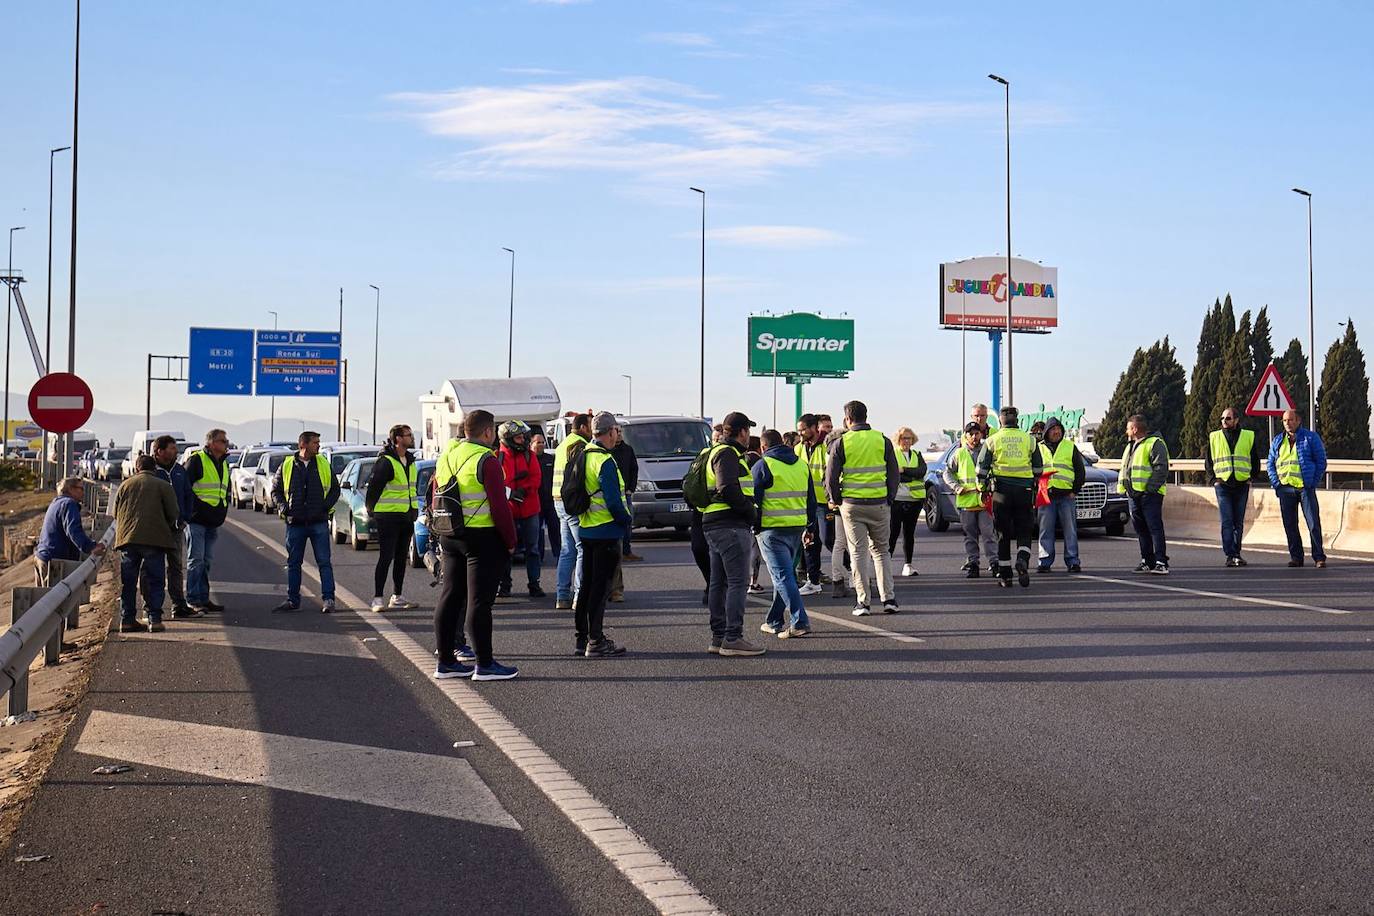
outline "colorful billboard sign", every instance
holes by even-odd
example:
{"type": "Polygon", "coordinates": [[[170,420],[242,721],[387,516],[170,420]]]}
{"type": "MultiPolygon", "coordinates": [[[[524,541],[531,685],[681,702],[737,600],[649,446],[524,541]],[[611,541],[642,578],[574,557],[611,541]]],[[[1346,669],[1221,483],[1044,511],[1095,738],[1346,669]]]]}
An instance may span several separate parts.
{"type": "MultiPolygon", "coordinates": [[[[1007,260],[1001,257],[978,257],[940,264],[940,325],[952,328],[1005,329],[1007,322],[1007,260]]],[[[1058,325],[1058,284],[1057,268],[1014,257],[1011,262],[1012,274],[1012,326],[1015,331],[1047,333],[1058,325]]]]}
{"type": "Polygon", "coordinates": [[[791,313],[778,316],[750,316],[748,320],[749,343],[748,356],[748,374],[755,376],[770,376],[775,375],[844,378],[854,369],[854,319],[828,319],[812,313],[791,313]]]}

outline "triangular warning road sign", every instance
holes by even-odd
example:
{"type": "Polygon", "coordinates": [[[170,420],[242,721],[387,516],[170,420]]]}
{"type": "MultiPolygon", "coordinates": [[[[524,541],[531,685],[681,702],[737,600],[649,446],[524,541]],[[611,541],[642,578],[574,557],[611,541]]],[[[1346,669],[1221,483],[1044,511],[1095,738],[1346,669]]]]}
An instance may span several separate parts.
{"type": "Polygon", "coordinates": [[[1245,411],[1249,416],[1281,416],[1286,410],[1295,409],[1293,401],[1273,362],[1270,362],[1263,373],[1245,411]]]}

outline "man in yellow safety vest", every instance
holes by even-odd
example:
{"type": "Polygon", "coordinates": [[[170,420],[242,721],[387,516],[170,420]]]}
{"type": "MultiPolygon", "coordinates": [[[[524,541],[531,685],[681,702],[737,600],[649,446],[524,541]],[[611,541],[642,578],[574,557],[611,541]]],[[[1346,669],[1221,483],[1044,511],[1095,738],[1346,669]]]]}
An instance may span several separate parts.
{"type": "Polygon", "coordinates": [[[1047,573],[1052,570],[1055,558],[1056,530],[1062,531],[1064,542],[1064,561],[1069,573],[1081,572],[1077,526],[1077,495],[1085,482],[1086,468],[1082,456],[1074,442],[1067,437],[1063,423],[1056,417],[1051,417],[1045,425],[1040,449],[1044,472],[1048,477],[1047,485],[1049,502],[1038,509],[1039,541],[1037,573],[1047,573]]]}
{"type": "Polygon", "coordinates": [[[997,551],[995,526],[991,512],[985,508],[977,474],[977,461],[982,446],[984,425],[973,419],[965,424],[962,444],[951,452],[942,473],[944,481],[953,492],[963,534],[966,560],[961,568],[969,579],[980,577],[980,561],[986,560],[991,571],[995,571],[997,551]],[[983,556],[980,560],[980,544],[983,556]]]}
{"type": "Polygon", "coordinates": [[[332,569],[330,520],[340,492],[338,480],[333,474],[329,460],[320,454],[320,437],[316,431],[303,431],[298,438],[298,452],[285,460],[274,477],[272,488],[274,503],[286,524],[287,572],[287,598],[274,612],[294,612],[300,610],[303,557],[307,541],[311,546],[321,582],[322,613],[331,613],[335,608],[335,583],[332,569]]]}
{"type": "Polygon", "coordinates": [[[888,547],[891,517],[890,507],[900,483],[900,470],[892,442],[868,424],[866,404],[855,399],[844,406],[846,432],[831,444],[826,467],[826,491],[829,506],[839,513],[851,555],[856,602],[852,614],[860,617],[871,613],[871,601],[865,569],[859,558],[864,552],[871,556],[883,612],[898,613],[888,547]]]}
{"type": "Polygon", "coordinates": [[[187,479],[191,487],[193,508],[187,526],[188,555],[185,592],[188,605],[199,611],[223,612],[224,607],[210,599],[210,577],[215,543],[227,515],[229,487],[229,469],[226,462],[229,440],[225,430],[216,428],[206,432],[204,449],[191,456],[186,465],[187,479]]]}
{"type": "Polygon", "coordinates": [[[1276,436],[1271,443],[1268,458],[1268,475],[1278,497],[1290,555],[1289,567],[1301,567],[1304,561],[1303,546],[1298,526],[1298,509],[1300,505],[1309,530],[1312,555],[1317,569],[1328,565],[1323,543],[1317,487],[1326,473],[1327,457],[1323,442],[1318,434],[1302,425],[1303,417],[1298,411],[1290,409],[1283,414],[1284,432],[1276,436]]]}
{"type": "Polygon", "coordinates": [[[1251,480],[1259,469],[1259,441],[1253,430],[1240,428],[1240,412],[1231,405],[1222,409],[1220,429],[1213,431],[1204,447],[1204,471],[1216,494],[1221,526],[1221,543],[1227,567],[1242,567],[1248,565],[1241,554],[1242,538],[1251,480]]]}
{"type": "Polygon", "coordinates": [[[1118,490],[1126,494],[1130,501],[1132,522],[1139,541],[1141,560],[1134,571],[1138,573],[1170,574],[1162,509],[1168,483],[1169,457],[1167,445],[1159,436],[1151,434],[1146,417],[1137,413],[1127,420],[1128,444],[1122,459],[1118,479],[1118,490]]]}

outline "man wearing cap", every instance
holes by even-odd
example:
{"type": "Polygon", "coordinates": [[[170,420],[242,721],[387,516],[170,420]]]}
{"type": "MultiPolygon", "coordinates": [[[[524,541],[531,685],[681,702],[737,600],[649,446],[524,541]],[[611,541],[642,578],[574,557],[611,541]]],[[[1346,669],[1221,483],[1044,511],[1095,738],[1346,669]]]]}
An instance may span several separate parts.
{"type": "Polygon", "coordinates": [[[589,658],[615,657],[625,654],[625,649],[606,637],[603,627],[605,610],[622,557],[622,541],[631,524],[631,516],[625,505],[625,484],[612,452],[620,437],[620,429],[613,414],[600,411],[592,420],[593,441],[571,460],[585,461],[585,482],[591,501],[587,511],[577,517],[583,555],[580,582],[574,601],[576,640],[574,654],[589,658]]]}
{"type": "Polygon", "coordinates": [[[744,639],[743,632],[752,541],[752,527],[756,517],[752,479],[745,457],[754,423],[742,412],[730,412],[722,422],[722,442],[712,446],[706,470],[706,485],[714,500],[703,510],[703,531],[710,555],[711,571],[708,589],[711,635],[707,651],[727,657],[763,655],[765,650],[744,639]]]}
{"type": "Polygon", "coordinates": [[[856,602],[852,615],[861,617],[872,612],[867,571],[861,557],[865,552],[871,556],[883,612],[898,613],[889,554],[890,507],[900,483],[900,469],[891,440],[868,425],[866,404],[856,400],[844,405],[846,432],[831,444],[826,466],[826,491],[829,504],[839,512],[850,551],[856,602]]]}
{"type": "Polygon", "coordinates": [[[984,560],[994,569],[997,553],[996,533],[991,513],[985,508],[977,477],[977,462],[983,439],[984,426],[971,419],[965,426],[962,445],[952,452],[943,470],[944,481],[953,491],[963,533],[966,560],[962,568],[968,578],[978,578],[980,574],[980,543],[984,560]]]}

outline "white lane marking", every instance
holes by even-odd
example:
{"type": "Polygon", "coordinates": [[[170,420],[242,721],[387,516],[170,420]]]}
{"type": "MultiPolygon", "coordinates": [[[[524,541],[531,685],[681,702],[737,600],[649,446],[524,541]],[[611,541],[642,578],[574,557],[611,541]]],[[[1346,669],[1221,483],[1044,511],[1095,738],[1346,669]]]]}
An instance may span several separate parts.
{"type": "Polygon", "coordinates": [[[242,626],[226,626],[175,620],[168,623],[166,631],[162,633],[142,633],[130,634],[132,639],[181,641],[216,646],[371,659],[376,657],[354,637],[338,634],[320,633],[242,626]]]}
{"type": "Polygon", "coordinates": [[[1117,583],[1142,588],[1179,593],[1184,593],[1204,597],[1291,609],[1313,611],[1336,615],[1345,615],[1353,612],[1347,610],[1337,609],[1286,601],[1243,595],[1208,591],[1175,586],[1168,586],[1154,582],[1140,581],[1080,573],[1070,578],[1078,580],[1092,580],[1117,583]]]}
{"type": "MultiPolygon", "coordinates": [[[[451,679],[432,682],[446,697],[486,735],[489,741],[532,781],[536,786],[661,914],[720,914],[719,910],[688,881],[686,877],[598,800],[574,777],[481,696],[468,680],[451,679]]],[[[434,654],[386,618],[367,610],[368,604],[349,590],[336,585],[336,595],[424,674],[430,677],[435,664],[434,654]]],[[[285,549],[262,533],[230,517],[226,522],[285,556],[285,549]]],[[[306,575],[318,579],[314,570],[306,569],[306,575]]]]}
{"type": "Polygon", "coordinates": [[[40,395],[36,399],[36,407],[40,410],[81,410],[85,408],[86,402],[83,396],[40,395]]]}
{"type": "MultiPolygon", "coordinates": [[[[808,607],[806,609],[808,617],[819,618],[840,626],[888,638],[899,642],[911,644],[923,644],[925,640],[911,635],[894,632],[867,624],[861,623],[854,619],[835,616],[815,611],[808,607]]],[[[748,596],[750,601],[754,602],[757,606],[771,606],[771,598],[761,599],[757,596],[748,596]]]]}
{"type": "MultiPolygon", "coordinates": [[[[1169,536],[1168,543],[1183,546],[1221,550],[1218,542],[1211,542],[1191,540],[1179,540],[1169,536]]],[[[1366,563],[1374,563],[1374,557],[1347,554],[1327,553],[1328,560],[1336,560],[1366,563]]],[[[1288,556],[1288,552],[1285,548],[1269,547],[1253,547],[1247,546],[1242,549],[1245,554],[1258,553],[1288,556]]],[[[1134,536],[1123,535],[1110,539],[1133,542],[1137,541],[1134,536]]]]}
{"type": "MultiPolygon", "coordinates": [[[[272,584],[264,583],[234,582],[213,582],[211,588],[215,594],[223,593],[278,596],[285,597],[287,589],[285,582],[272,584]]],[[[315,597],[315,592],[303,586],[300,593],[305,597],[315,597]]]]}
{"type": "Polygon", "coordinates": [[[522,829],[465,759],[133,715],[96,710],[91,713],[75,748],[80,753],[225,780],[516,830],[522,829]]]}

